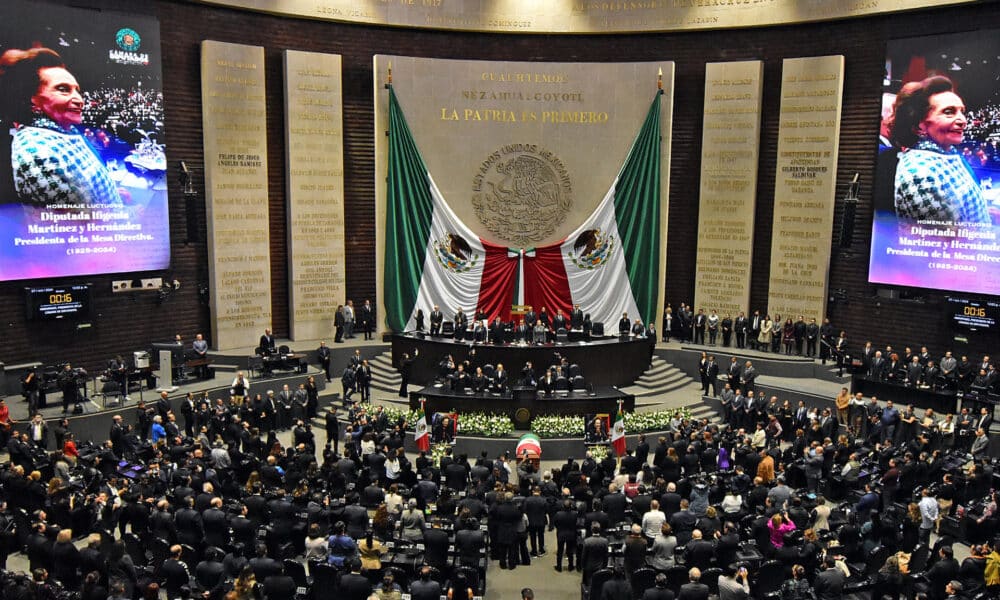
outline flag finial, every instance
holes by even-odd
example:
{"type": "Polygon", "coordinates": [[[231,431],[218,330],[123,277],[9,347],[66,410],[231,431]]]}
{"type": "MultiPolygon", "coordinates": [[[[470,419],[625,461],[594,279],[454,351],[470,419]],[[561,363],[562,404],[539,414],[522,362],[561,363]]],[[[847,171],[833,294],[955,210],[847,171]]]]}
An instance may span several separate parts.
{"type": "MultiPolygon", "coordinates": [[[[662,67],[658,67],[657,85],[657,89],[662,91],[663,87],[663,72],[662,67]]],[[[390,67],[390,84],[391,82],[391,65],[390,67]]]]}
{"type": "Polygon", "coordinates": [[[392,65],[391,61],[388,62],[387,77],[387,82],[390,86],[392,83],[392,65]]]}

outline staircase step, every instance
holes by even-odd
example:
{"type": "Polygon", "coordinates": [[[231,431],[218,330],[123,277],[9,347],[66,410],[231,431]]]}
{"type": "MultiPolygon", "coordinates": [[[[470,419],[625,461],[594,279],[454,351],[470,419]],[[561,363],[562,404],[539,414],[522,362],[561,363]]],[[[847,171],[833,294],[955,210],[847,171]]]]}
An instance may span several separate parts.
{"type": "Polygon", "coordinates": [[[686,380],[690,377],[678,370],[677,370],[656,376],[651,376],[648,374],[644,374],[637,379],[635,384],[643,384],[653,386],[662,385],[675,382],[682,379],[686,380]]]}

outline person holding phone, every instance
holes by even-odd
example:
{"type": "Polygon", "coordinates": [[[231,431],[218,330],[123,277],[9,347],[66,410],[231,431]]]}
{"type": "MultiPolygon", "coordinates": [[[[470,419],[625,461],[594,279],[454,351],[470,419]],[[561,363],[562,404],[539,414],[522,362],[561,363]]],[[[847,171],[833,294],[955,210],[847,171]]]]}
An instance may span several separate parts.
{"type": "Polygon", "coordinates": [[[734,565],[729,565],[724,568],[724,573],[718,577],[718,596],[719,600],[747,600],[750,596],[750,589],[748,579],[748,573],[747,568],[742,564],[738,568],[734,565]]]}

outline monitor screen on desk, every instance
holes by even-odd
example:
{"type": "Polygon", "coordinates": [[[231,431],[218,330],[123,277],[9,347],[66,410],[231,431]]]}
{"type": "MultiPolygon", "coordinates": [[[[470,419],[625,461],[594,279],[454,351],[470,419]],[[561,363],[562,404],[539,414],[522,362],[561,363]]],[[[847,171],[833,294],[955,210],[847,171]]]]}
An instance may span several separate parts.
{"type": "Polygon", "coordinates": [[[185,361],[183,345],[172,342],[168,343],[157,343],[156,342],[152,343],[152,352],[158,359],[160,351],[167,351],[171,353],[171,359],[174,364],[180,364],[185,361]]]}

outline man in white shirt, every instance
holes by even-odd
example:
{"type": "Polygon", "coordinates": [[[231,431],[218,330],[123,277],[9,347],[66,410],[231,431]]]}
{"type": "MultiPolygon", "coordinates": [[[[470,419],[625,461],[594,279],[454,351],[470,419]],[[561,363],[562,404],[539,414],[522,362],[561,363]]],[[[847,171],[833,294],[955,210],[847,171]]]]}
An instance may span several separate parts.
{"type": "Polygon", "coordinates": [[[344,338],[347,339],[356,337],[353,335],[355,321],[355,317],[352,300],[348,299],[342,310],[343,310],[344,321],[345,327],[344,338]]]}
{"type": "Polygon", "coordinates": [[[660,532],[664,522],[666,522],[666,516],[659,508],[659,500],[653,499],[650,504],[650,510],[644,514],[641,523],[644,536],[650,540],[654,539],[660,532]]]}
{"type": "Polygon", "coordinates": [[[930,534],[935,525],[939,512],[939,507],[936,499],[932,497],[929,488],[924,488],[922,492],[922,497],[918,504],[921,517],[921,523],[919,529],[919,539],[922,544],[929,546],[929,540],[930,534]]]}

